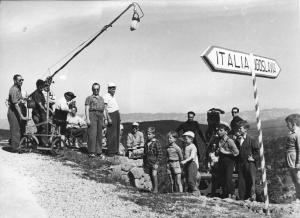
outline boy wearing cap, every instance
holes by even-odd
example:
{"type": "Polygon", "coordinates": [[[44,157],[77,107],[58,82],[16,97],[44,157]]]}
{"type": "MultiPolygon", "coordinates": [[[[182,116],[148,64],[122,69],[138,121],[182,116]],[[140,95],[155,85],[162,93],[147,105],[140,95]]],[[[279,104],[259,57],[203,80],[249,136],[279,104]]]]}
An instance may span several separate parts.
{"type": "Polygon", "coordinates": [[[160,161],[161,161],[162,157],[162,148],[159,141],[155,138],[155,128],[150,126],[147,130],[147,141],[144,148],[144,152],[143,161],[145,172],[149,174],[151,178],[153,190],[153,194],[158,192],[158,178],[157,173],[160,161]]]}
{"type": "Polygon", "coordinates": [[[255,188],[256,172],[257,168],[259,164],[260,157],[259,156],[259,150],[260,148],[257,142],[247,133],[250,126],[247,121],[243,120],[243,121],[238,122],[239,130],[239,136],[236,140],[236,144],[239,150],[239,154],[237,157],[238,184],[239,199],[242,200],[248,199],[255,200],[256,196],[255,188]]]}
{"type": "Polygon", "coordinates": [[[287,116],[285,120],[288,128],[290,132],[287,138],[286,147],[286,160],[290,173],[293,182],[295,187],[296,193],[296,203],[300,203],[300,140],[300,114],[292,114],[288,116],[287,116]]]}
{"type": "Polygon", "coordinates": [[[103,97],[105,105],[105,107],[108,112],[109,116],[111,120],[109,120],[107,128],[107,145],[108,143],[107,152],[110,157],[111,156],[118,154],[119,149],[119,145],[120,125],[121,121],[120,118],[119,107],[116,98],[115,99],[116,86],[114,83],[110,82],[109,84],[108,82],[108,91],[103,97]]]}
{"type": "Polygon", "coordinates": [[[180,163],[184,166],[184,170],[187,180],[188,186],[188,190],[189,192],[198,193],[199,191],[197,187],[197,173],[199,166],[198,158],[197,153],[197,149],[193,142],[195,135],[192,131],[188,131],[183,134],[183,135],[185,143],[184,156],[184,160],[180,163]]]}
{"type": "Polygon", "coordinates": [[[169,143],[167,150],[168,161],[167,166],[167,171],[169,175],[172,186],[172,191],[175,190],[174,181],[175,179],[179,192],[183,192],[183,189],[181,181],[181,170],[180,161],[183,160],[183,155],[181,149],[176,143],[178,136],[177,132],[173,131],[172,131],[167,134],[167,138],[169,143]]]}
{"type": "Polygon", "coordinates": [[[226,122],[220,121],[220,123],[217,127],[218,142],[217,143],[217,150],[216,152],[219,157],[218,170],[218,178],[220,179],[220,183],[223,191],[222,196],[224,198],[228,198],[229,196],[234,194],[234,189],[232,180],[232,176],[234,168],[235,158],[239,153],[239,151],[236,145],[232,139],[228,137],[228,133],[230,130],[230,126],[226,122]]]}

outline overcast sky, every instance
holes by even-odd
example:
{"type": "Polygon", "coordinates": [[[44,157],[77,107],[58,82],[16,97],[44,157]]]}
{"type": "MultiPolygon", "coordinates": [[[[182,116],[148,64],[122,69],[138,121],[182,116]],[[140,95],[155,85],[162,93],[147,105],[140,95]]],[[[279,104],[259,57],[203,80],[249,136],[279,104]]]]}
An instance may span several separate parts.
{"type": "MultiPolygon", "coordinates": [[[[118,85],[116,94],[122,113],[145,112],[185,112],[191,109],[198,113],[207,111],[210,107],[218,107],[228,111],[235,105],[244,110],[254,110],[253,90],[251,77],[211,72],[201,58],[202,51],[213,45],[256,54],[276,59],[282,70],[277,79],[258,78],[258,88],[261,108],[300,108],[300,75],[298,64],[300,59],[299,44],[299,4],[297,0],[200,0],[198,1],[138,1],[145,14],[137,31],[131,32],[129,28],[132,14],[131,10],[124,14],[116,24],[101,36],[78,56],[54,78],[53,90],[59,99],[65,91],[73,91],[77,96],[78,112],[83,113],[85,98],[91,94],[91,84],[98,81],[101,85],[101,95],[107,91],[107,82],[114,82],[118,85]]],[[[1,1],[0,6],[0,118],[5,118],[7,109],[4,104],[13,81],[13,74],[20,73],[25,78],[23,89],[30,93],[35,90],[35,81],[40,78],[44,79],[47,75],[60,67],[63,63],[54,64],[82,42],[88,39],[110,22],[131,3],[126,1],[90,1],[48,1],[37,2],[23,1],[1,1]]]]}

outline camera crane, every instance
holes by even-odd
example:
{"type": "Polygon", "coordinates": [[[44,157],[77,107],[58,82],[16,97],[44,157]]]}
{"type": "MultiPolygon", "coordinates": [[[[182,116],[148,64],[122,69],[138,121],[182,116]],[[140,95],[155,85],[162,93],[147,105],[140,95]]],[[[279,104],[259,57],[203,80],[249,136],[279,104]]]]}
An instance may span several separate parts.
{"type": "Polygon", "coordinates": [[[78,55],[86,48],[90,45],[103,33],[109,28],[124,14],[131,8],[133,7],[133,12],[132,21],[130,26],[130,30],[133,31],[137,29],[140,21],[144,14],[139,4],[135,2],[134,2],[129,5],[128,5],[126,9],[121,12],[117,17],[108,24],[103,27],[99,32],[88,41],[84,43],[82,43],[82,47],[77,50],[70,58],[51,75],[46,78],[44,82],[45,82],[45,86],[49,86],[49,89],[47,89],[46,108],[46,118],[47,130],[46,134],[49,135],[49,111],[50,113],[49,104],[49,95],[50,87],[53,82],[54,76],[58,74],[57,73],[63,69],[78,55]]]}

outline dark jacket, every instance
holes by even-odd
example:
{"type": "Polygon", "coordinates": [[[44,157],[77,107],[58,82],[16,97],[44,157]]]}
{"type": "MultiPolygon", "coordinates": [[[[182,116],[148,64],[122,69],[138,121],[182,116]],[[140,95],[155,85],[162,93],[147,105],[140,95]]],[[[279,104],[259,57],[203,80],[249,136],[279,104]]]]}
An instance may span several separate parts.
{"type": "Polygon", "coordinates": [[[242,147],[240,144],[238,139],[236,140],[236,144],[239,150],[239,154],[237,157],[237,163],[240,164],[246,163],[250,161],[248,161],[248,156],[251,155],[255,161],[256,168],[257,167],[258,167],[260,163],[260,156],[259,152],[260,148],[257,142],[247,134],[247,135],[242,144],[242,147]]]}
{"type": "Polygon", "coordinates": [[[149,165],[151,166],[155,164],[159,164],[159,163],[161,160],[163,155],[162,148],[159,141],[155,138],[151,140],[146,142],[144,148],[144,152],[143,161],[145,165],[149,165]]]}
{"type": "Polygon", "coordinates": [[[206,143],[206,139],[205,139],[204,135],[201,130],[200,127],[199,123],[196,121],[187,121],[183,123],[179,125],[179,126],[176,130],[177,133],[180,133],[182,131],[184,133],[188,131],[191,131],[195,133],[195,139],[197,144],[202,142],[205,143],[206,143]],[[199,138],[200,136],[200,140],[199,138]]]}

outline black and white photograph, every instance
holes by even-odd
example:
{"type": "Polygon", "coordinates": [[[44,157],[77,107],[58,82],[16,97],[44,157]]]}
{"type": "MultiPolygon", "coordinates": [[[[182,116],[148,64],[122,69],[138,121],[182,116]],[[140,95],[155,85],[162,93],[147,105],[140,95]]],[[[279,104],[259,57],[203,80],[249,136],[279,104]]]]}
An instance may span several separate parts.
{"type": "Polygon", "coordinates": [[[298,71],[300,56],[300,4],[297,0],[90,0],[0,0],[0,205],[0,218],[100,218],[183,217],[187,218],[216,217],[254,218],[258,217],[287,218],[300,217],[300,75],[298,71]]]}

